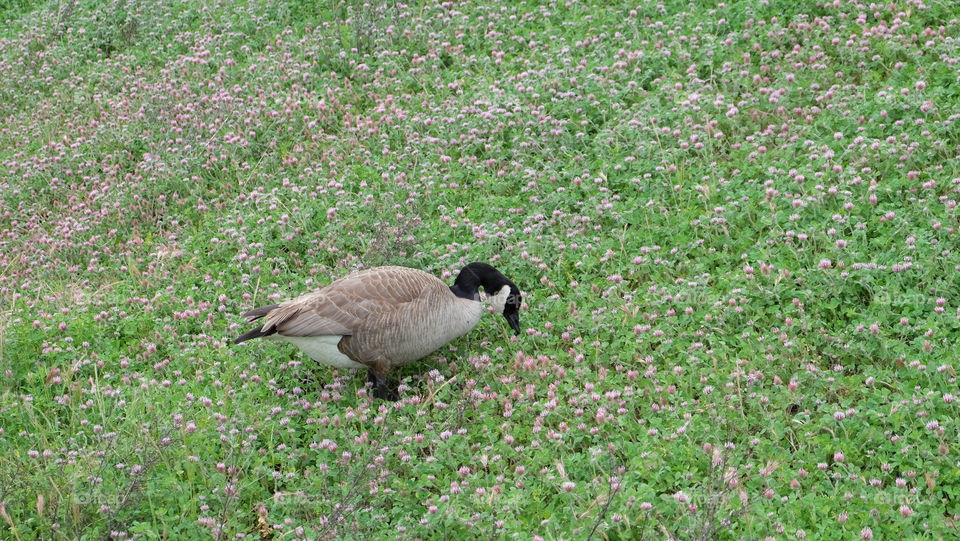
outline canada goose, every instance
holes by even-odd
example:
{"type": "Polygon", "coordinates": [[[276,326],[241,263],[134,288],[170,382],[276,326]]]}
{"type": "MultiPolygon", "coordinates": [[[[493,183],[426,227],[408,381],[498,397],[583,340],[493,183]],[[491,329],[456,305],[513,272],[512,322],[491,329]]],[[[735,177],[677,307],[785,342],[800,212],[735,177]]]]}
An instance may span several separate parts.
{"type": "Polygon", "coordinates": [[[391,369],[422,358],[473,329],[479,321],[484,310],[478,290],[482,286],[492,306],[503,314],[515,334],[520,334],[519,313],[521,293],[515,284],[489,264],[474,262],[464,267],[450,287],[434,276],[421,270],[396,266],[377,267],[357,272],[341,278],[322,288],[279,304],[259,307],[242,314],[250,322],[264,317],[263,325],[237,337],[235,344],[259,337],[271,337],[292,343],[315,361],[340,368],[367,368],[375,398],[397,400],[397,394],[388,388],[387,375],[391,369]]]}

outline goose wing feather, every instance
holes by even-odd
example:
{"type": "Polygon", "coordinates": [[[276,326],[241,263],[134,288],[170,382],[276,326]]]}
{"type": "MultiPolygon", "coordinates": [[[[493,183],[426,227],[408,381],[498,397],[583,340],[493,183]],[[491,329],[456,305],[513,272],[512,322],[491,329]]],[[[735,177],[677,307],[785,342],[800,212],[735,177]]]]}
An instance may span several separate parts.
{"type": "Polygon", "coordinates": [[[447,287],[440,280],[426,272],[402,267],[379,267],[352,274],[335,281],[326,287],[283,303],[265,315],[263,330],[274,328],[280,335],[304,337],[332,335],[351,336],[372,319],[380,320],[390,314],[392,319],[411,307],[411,303],[424,300],[435,290],[447,287]]]}

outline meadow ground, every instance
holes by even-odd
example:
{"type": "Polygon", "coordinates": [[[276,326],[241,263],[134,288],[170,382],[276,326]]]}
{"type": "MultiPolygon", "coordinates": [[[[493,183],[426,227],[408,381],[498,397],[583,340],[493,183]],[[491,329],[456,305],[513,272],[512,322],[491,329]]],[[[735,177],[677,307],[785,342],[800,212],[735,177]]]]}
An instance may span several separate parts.
{"type": "Polygon", "coordinates": [[[499,539],[944,539],[958,536],[960,485],[957,376],[960,328],[960,14],[950,0],[840,1],[581,1],[317,2],[305,0],[17,0],[0,11],[0,310],[0,539],[499,539]],[[306,291],[360,267],[401,263],[447,278],[472,260],[493,262],[524,289],[523,335],[514,338],[501,318],[486,317],[474,332],[398,374],[405,380],[397,404],[371,400],[364,375],[315,366],[290,346],[260,342],[233,347],[244,309],[306,291]]]}

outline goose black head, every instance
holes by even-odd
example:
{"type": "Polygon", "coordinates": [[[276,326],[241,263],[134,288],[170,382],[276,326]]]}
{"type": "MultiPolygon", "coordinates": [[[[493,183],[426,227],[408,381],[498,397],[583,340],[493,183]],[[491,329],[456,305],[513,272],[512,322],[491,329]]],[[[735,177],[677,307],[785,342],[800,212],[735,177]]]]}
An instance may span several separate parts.
{"type": "Polygon", "coordinates": [[[457,277],[454,284],[450,289],[457,297],[479,300],[478,288],[482,287],[490,299],[491,304],[495,309],[500,310],[510,326],[516,335],[520,335],[519,312],[522,300],[522,294],[517,286],[494,267],[485,263],[474,262],[463,267],[457,277]]]}

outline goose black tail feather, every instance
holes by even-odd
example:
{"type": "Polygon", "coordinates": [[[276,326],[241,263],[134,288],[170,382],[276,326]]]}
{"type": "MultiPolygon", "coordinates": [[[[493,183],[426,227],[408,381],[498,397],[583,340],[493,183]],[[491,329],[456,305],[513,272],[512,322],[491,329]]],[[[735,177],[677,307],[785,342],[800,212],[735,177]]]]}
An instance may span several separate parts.
{"type": "MultiPolygon", "coordinates": [[[[272,327],[268,330],[264,332],[260,326],[245,333],[234,340],[234,344],[238,344],[251,339],[268,336],[277,333],[275,327],[272,327]]],[[[280,305],[272,305],[259,307],[242,314],[248,321],[252,322],[265,316],[280,305]]]]}
{"type": "Polygon", "coordinates": [[[272,327],[265,332],[259,326],[245,333],[234,340],[233,344],[238,344],[248,340],[272,335],[277,333],[276,329],[272,327]]]}

